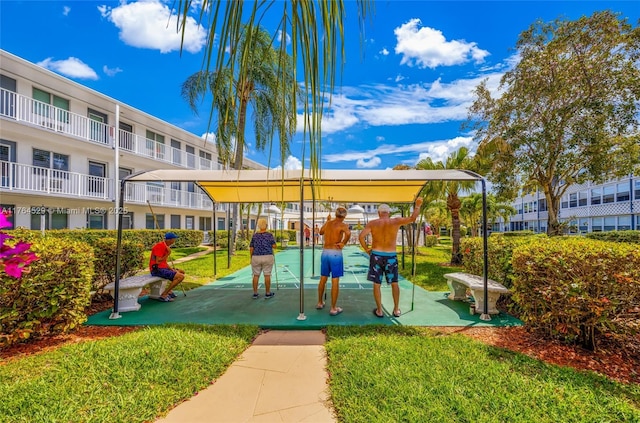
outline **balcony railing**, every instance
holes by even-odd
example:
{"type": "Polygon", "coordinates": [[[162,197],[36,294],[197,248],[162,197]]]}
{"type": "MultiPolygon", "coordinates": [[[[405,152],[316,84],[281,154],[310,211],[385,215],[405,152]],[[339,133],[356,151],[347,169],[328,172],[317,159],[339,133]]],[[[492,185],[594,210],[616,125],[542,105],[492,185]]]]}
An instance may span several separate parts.
{"type": "MultiPolygon", "coordinates": [[[[89,142],[106,146],[113,146],[115,141],[115,127],[106,124],[72,112],[26,97],[5,89],[0,89],[0,116],[73,137],[89,142]]],[[[173,165],[190,169],[211,170],[223,169],[218,163],[207,159],[198,157],[193,154],[120,129],[118,133],[119,140],[118,145],[120,149],[136,155],[145,157],[173,165]]]]}
{"type": "MultiPolygon", "coordinates": [[[[0,190],[4,190],[37,194],[62,196],[66,197],[108,200],[114,200],[114,181],[108,178],[47,168],[0,161],[0,190]]],[[[186,208],[204,210],[212,210],[212,202],[205,193],[173,189],[166,186],[145,184],[146,183],[128,183],[125,188],[125,203],[131,203],[144,204],[148,201],[154,205],[179,208],[186,208]]]]}

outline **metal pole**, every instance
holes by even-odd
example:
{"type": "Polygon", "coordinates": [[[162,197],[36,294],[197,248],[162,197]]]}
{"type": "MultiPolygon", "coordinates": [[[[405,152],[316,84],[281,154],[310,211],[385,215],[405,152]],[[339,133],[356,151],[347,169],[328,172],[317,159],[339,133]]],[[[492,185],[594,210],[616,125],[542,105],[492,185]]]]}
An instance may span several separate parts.
{"type": "Polygon", "coordinates": [[[227,211],[228,233],[228,238],[227,259],[227,269],[229,269],[231,265],[231,243],[233,242],[232,235],[232,224],[230,215],[231,209],[229,202],[227,205],[228,209],[227,211]]]}
{"type": "Polygon", "coordinates": [[[213,277],[215,282],[217,275],[217,244],[216,223],[216,216],[215,212],[216,208],[216,204],[214,200],[213,205],[213,236],[214,260],[213,267],[214,273],[213,277]]]}
{"type": "Polygon", "coordinates": [[[483,266],[484,302],[484,308],[480,318],[482,320],[491,320],[491,317],[488,312],[488,242],[487,219],[487,206],[486,183],[485,179],[481,178],[482,185],[483,207],[483,266]]]}
{"type": "MultiPolygon", "coordinates": [[[[300,311],[297,320],[306,320],[306,317],[304,313],[304,245],[303,232],[300,232],[301,236],[300,237],[299,251],[300,259],[300,294],[300,311]]],[[[304,177],[302,177],[300,181],[300,230],[303,230],[304,224],[304,210],[303,206],[304,200],[304,177]]]]}
{"type": "MultiPolygon", "coordinates": [[[[118,299],[119,295],[119,288],[121,267],[122,235],[122,226],[123,214],[118,212],[117,238],[116,261],[116,270],[114,288],[114,307],[109,319],[117,319],[121,317],[118,309],[119,303],[118,299]]],[[[119,208],[120,212],[124,206],[124,194],[126,179],[122,179],[121,184],[119,202],[120,200],[119,208]]]]}

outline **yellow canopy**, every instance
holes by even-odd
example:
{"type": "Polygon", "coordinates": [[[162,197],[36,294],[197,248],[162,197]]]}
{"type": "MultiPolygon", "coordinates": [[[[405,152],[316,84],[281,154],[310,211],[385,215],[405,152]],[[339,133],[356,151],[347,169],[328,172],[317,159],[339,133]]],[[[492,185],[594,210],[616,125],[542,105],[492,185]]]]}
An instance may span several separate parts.
{"type": "Polygon", "coordinates": [[[215,203],[238,203],[322,201],[353,203],[389,202],[396,203],[412,203],[417,197],[422,188],[430,181],[481,181],[483,177],[470,171],[458,170],[324,170],[319,173],[319,178],[314,179],[311,170],[263,170],[153,170],[129,176],[126,181],[185,182],[194,182],[204,189],[215,203]]]}

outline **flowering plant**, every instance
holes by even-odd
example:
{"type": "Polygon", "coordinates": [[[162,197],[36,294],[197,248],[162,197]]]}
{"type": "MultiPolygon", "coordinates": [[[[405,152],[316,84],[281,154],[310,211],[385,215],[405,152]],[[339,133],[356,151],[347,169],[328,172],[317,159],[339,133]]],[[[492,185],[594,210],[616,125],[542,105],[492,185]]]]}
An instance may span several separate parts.
{"type": "MultiPolygon", "coordinates": [[[[0,231],[0,274],[5,273],[9,276],[16,278],[20,278],[22,274],[28,272],[28,265],[39,258],[34,253],[29,251],[31,244],[23,241],[19,241],[13,245],[6,244],[6,241],[15,237],[0,231]]],[[[0,215],[0,228],[10,227],[11,225],[7,218],[10,214],[3,211],[0,215]]]]}

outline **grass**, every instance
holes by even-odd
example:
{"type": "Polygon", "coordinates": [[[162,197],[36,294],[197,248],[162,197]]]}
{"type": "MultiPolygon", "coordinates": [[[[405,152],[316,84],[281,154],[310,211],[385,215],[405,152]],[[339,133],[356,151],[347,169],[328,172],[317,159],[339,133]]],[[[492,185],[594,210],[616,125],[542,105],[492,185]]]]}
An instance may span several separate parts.
{"type": "Polygon", "coordinates": [[[257,327],[241,326],[168,325],[151,327],[112,338],[64,346],[56,350],[8,362],[0,367],[0,422],[137,422],[154,421],[157,417],[165,414],[175,405],[191,397],[211,384],[248,346],[257,333],[257,327]]]}
{"type": "Polygon", "coordinates": [[[569,368],[549,365],[521,354],[489,346],[461,335],[439,335],[431,329],[393,326],[357,327],[329,326],[327,345],[331,397],[340,422],[471,422],[475,421],[556,423],[585,422],[640,422],[640,386],[619,384],[593,373],[579,372],[569,368]]]}
{"type": "MultiPolygon", "coordinates": [[[[331,326],[327,330],[327,351],[330,395],[340,422],[542,422],[640,422],[640,385],[616,383],[600,375],[547,364],[518,353],[490,346],[458,334],[446,335],[427,328],[392,326],[353,327],[331,326]]],[[[164,325],[152,327],[113,338],[68,345],[55,350],[7,362],[0,367],[0,422],[140,422],[153,421],[218,378],[250,343],[257,333],[257,326],[164,325]]],[[[450,260],[447,246],[423,249],[417,256],[418,284],[432,290],[447,290],[446,286],[426,282],[454,268],[437,266],[450,260]]],[[[206,256],[180,264],[194,280],[210,282],[213,276],[212,257],[206,256]]],[[[218,253],[217,269],[219,278],[249,264],[248,251],[238,251],[228,270],[226,250],[218,253]]],[[[408,254],[406,272],[411,270],[408,254]]]]}
{"type": "Polygon", "coordinates": [[[425,289],[425,290],[438,292],[443,291],[449,291],[444,274],[462,271],[462,268],[448,265],[451,259],[451,245],[445,243],[432,247],[419,247],[416,251],[416,276],[412,277],[412,259],[410,251],[405,251],[405,265],[404,269],[400,266],[400,274],[406,279],[425,289]]]}

